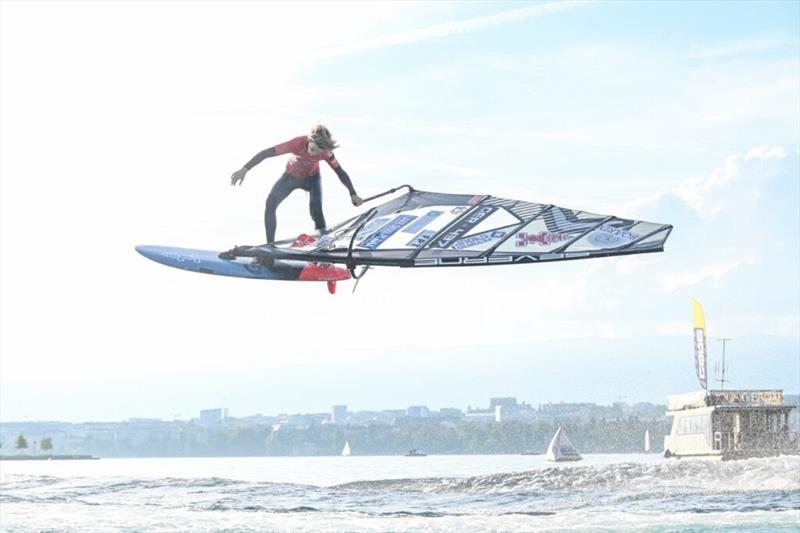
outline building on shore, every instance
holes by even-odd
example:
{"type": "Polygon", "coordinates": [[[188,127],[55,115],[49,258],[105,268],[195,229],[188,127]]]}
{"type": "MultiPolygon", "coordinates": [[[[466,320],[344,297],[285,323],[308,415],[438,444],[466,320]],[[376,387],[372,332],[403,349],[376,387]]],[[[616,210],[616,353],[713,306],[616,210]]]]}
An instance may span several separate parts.
{"type": "Polygon", "coordinates": [[[331,409],[331,413],[330,422],[335,424],[339,423],[343,423],[347,418],[348,414],[347,405],[333,405],[331,409]]]}
{"type": "Polygon", "coordinates": [[[214,409],[205,409],[200,411],[199,421],[201,425],[206,426],[220,425],[228,416],[228,408],[216,408],[214,409]]]}
{"type": "Polygon", "coordinates": [[[671,432],[664,440],[665,457],[705,457],[725,459],[737,459],[778,455],[782,453],[798,453],[798,441],[789,431],[789,413],[795,407],[784,404],[783,390],[711,390],[668,396],[668,416],[674,417],[671,432]]]}
{"type": "Polygon", "coordinates": [[[428,407],[423,405],[409,406],[406,411],[406,416],[413,418],[426,418],[430,416],[430,411],[428,407]]]}

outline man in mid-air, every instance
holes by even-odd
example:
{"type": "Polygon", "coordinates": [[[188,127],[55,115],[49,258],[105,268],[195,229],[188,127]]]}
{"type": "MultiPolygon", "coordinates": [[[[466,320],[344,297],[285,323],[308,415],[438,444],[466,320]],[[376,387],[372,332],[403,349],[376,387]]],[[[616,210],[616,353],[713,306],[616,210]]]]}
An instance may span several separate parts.
{"type": "Polygon", "coordinates": [[[264,219],[267,241],[268,245],[274,242],[276,229],[276,211],[281,202],[292,192],[297,189],[302,189],[310,193],[309,209],[317,231],[321,234],[327,229],[322,208],[322,195],[319,162],[323,160],[336,172],[340,180],[349,191],[352,204],[356,206],[362,205],[362,199],[358,196],[348,175],[340,165],[332,151],[339,146],[324,125],[316,125],[308,135],[300,136],[262,151],[257,154],[241,168],[231,175],[231,186],[242,183],[248,171],[266,158],[289,153],[292,155],[286,165],[284,173],[273,186],[267,198],[264,219]]]}

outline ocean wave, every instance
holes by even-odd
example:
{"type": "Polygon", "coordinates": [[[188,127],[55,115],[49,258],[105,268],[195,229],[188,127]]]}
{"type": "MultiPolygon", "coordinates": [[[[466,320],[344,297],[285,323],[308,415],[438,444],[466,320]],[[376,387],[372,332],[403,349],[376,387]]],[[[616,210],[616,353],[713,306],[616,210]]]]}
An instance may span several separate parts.
{"type": "Polygon", "coordinates": [[[555,466],[538,470],[477,476],[465,478],[437,478],[391,479],[350,482],[331,487],[340,490],[404,491],[415,492],[516,493],[533,493],[563,491],[654,491],[660,489],[680,489],[723,492],[730,491],[800,491],[797,473],[800,469],[800,456],[782,456],[774,458],[762,458],[728,462],[693,460],[667,460],[649,463],[623,463],[587,466],[555,466]]]}
{"type": "Polygon", "coordinates": [[[326,487],[291,483],[278,483],[210,477],[189,479],[170,477],[152,479],[124,478],[57,478],[53,476],[4,476],[0,500],[4,508],[17,510],[47,508],[93,509],[137,507],[138,511],[161,513],[189,512],[201,515],[290,515],[351,513],[388,519],[431,519],[438,522],[448,517],[502,515],[517,520],[516,515],[533,517],[577,512],[686,513],[693,515],[733,512],[744,513],[800,511],[800,456],[728,462],[668,460],[643,463],[630,462],[611,464],[550,466],[545,469],[465,477],[436,477],[359,481],[326,487]]]}
{"type": "Polygon", "coordinates": [[[128,478],[124,477],[102,478],[87,478],[83,477],[61,478],[49,476],[10,475],[4,476],[0,496],[0,501],[7,503],[80,503],[91,505],[99,498],[106,502],[115,501],[123,501],[127,498],[141,498],[147,495],[154,500],[146,504],[164,506],[171,498],[178,497],[181,506],[186,501],[196,500],[200,501],[209,497],[236,497],[305,494],[317,488],[294,484],[262,482],[251,482],[217,477],[197,478],[178,478],[174,477],[154,478],[128,478]]]}
{"type": "Polygon", "coordinates": [[[177,478],[173,477],[155,478],[140,478],[114,477],[108,478],[99,484],[97,478],[77,477],[63,478],[52,476],[42,476],[18,474],[3,476],[3,488],[8,489],[13,489],[17,490],[62,484],[68,484],[73,488],[87,487],[100,488],[105,492],[111,492],[124,491],[133,488],[187,487],[192,488],[216,488],[246,484],[247,482],[243,481],[216,477],[200,478],[177,478]]]}
{"type": "Polygon", "coordinates": [[[367,512],[362,512],[362,514],[369,516],[396,517],[410,517],[433,518],[439,518],[451,516],[463,516],[463,513],[442,512],[428,511],[394,511],[390,512],[375,512],[371,513],[367,512]]]}

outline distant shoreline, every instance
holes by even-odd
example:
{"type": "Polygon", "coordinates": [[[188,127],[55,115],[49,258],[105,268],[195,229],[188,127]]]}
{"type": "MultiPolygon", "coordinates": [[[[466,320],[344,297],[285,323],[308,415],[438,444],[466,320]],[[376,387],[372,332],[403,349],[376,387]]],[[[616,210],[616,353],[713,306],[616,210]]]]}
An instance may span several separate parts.
{"type": "Polygon", "coordinates": [[[101,458],[88,455],[0,455],[0,461],[12,460],[16,461],[37,460],[98,460],[101,458]]]}
{"type": "MultiPolygon", "coordinates": [[[[119,455],[105,456],[77,455],[35,456],[0,455],[0,460],[97,460],[101,459],[114,460],[140,459],[144,460],[155,459],[240,459],[299,459],[332,458],[342,457],[339,453],[332,454],[292,455],[119,455]]],[[[477,457],[500,456],[544,456],[546,452],[509,452],[507,453],[426,453],[419,457],[477,457]]],[[[610,452],[592,452],[584,455],[598,456],[629,455],[649,455],[662,457],[662,453],[654,452],[647,453],[642,451],[619,452],[614,451],[610,452]]],[[[359,458],[412,457],[402,453],[358,453],[343,458],[355,457],[359,458]]]]}

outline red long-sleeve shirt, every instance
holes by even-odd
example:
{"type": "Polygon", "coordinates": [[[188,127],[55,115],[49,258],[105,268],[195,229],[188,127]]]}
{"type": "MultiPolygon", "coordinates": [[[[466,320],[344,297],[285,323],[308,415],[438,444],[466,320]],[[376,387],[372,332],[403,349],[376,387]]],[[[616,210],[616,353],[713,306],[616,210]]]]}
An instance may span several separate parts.
{"type": "Polygon", "coordinates": [[[300,136],[275,146],[275,151],[276,155],[291,153],[292,155],[287,162],[285,169],[286,173],[298,178],[306,178],[319,173],[319,162],[325,160],[333,170],[337,170],[340,166],[332,151],[328,150],[322,150],[316,155],[309,154],[307,150],[307,145],[309,140],[309,136],[300,136]]]}

